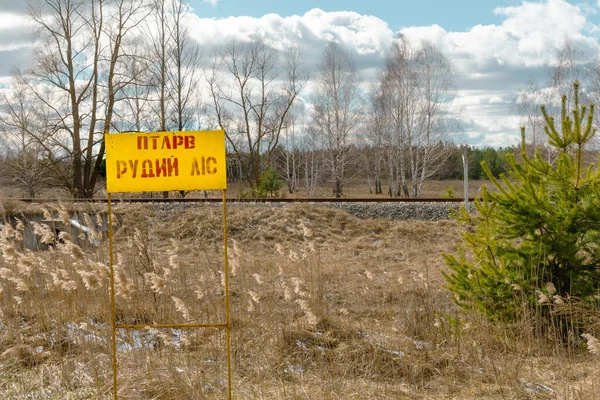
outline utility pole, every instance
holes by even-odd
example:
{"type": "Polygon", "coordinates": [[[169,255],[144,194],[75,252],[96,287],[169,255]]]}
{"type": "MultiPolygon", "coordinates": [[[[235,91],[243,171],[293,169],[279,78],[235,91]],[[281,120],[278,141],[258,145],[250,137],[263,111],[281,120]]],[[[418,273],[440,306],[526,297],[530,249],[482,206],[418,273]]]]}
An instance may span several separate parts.
{"type": "Polygon", "coordinates": [[[468,152],[469,148],[468,145],[462,145],[461,148],[463,168],[464,190],[464,204],[465,208],[468,208],[468,197],[469,199],[468,192],[469,194],[468,185],[468,172],[469,168],[468,163],[468,152]]]}

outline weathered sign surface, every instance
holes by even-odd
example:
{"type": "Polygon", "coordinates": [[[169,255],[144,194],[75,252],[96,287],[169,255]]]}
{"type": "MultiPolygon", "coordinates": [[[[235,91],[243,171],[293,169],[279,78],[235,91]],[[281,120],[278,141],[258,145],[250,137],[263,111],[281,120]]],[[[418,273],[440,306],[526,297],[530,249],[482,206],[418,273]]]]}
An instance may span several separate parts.
{"type": "Polygon", "coordinates": [[[121,192],[168,191],[173,190],[213,190],[226,188],[226,164],[224,131],[209,131],[130,133],[114,133],[105,135],[106,149],[107,191],[110,193],[121,192]]]}

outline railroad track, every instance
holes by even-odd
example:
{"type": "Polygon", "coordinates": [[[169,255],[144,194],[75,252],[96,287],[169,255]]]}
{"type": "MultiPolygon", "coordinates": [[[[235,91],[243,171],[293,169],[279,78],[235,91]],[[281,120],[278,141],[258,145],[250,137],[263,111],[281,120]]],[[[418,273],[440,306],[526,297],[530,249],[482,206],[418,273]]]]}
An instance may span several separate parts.
{"type": "MultiPolygon", "coordinates": [[[[457,203],[463,202],[464,198],[344,198],[340,199],[328,198],[281,198],[249,199],[231,198],[226,200],[229,203],[248,203],[252,204],[257,203],[444,203],[448,202],[457,203]]],[[[121,203],[222,203],[222,198],[113,198],[112,202],[116,204],[121,203]]],[[[7,198],[0,201],[7,200],[29,203],[55,203],[59,202],[66,203],[107,203],[108,199],[53,199],[7,198]]],[[[472,202],[475,198],[469,198],[468,201],[472,202]]]]}

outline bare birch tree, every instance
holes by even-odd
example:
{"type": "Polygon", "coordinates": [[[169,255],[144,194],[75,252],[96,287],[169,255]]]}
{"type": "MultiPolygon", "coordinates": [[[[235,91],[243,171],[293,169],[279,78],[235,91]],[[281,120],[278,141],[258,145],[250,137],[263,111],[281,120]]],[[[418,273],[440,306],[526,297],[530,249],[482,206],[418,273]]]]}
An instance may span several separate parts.
{"type": "Polygon", "coordinates": [[[386,138],[388,183],[390,196],[395,197],[403,193],[406,198],[410,196],[407,180],[408,171],[410,164],[407,158],[407,150],[411,145],[418,118],[417,108],[418,90],[414,59],[414,51],[408,40],[402,38],[393,43],[386,60],[382,82],[382,88],[390,120],[390,127],[386,138]]]}
{"type": "Polygon", "coordinates": [[[383,135],[386,146],[386,155],[389,192],[392,197],[402,194],[407,197],[420,197],[425,180],[437,172],[448,156],[448,148],[444,145],[451,131],[451,119],[447,107],[454,94],[454,74],[450,61],[430,42],[421,42],[421,48],[417,50],[404,38],[399,38],[392,46],[387,58],[380,86],[381,108],[385,109],[390,126],[383,135]],[[409,179],[411,183],[410,191],[408,185],[409,179]]]}
{"type": "Polygon", "coordinates": [[[301,165],[303,176],[304,187],[308,197],[311,198],[315,196],[318,183],[321,181],[323,174],[324,167],[323,156],[323,152],[320,147],[321,145],[321,134],[315,126],[310,126],[307,130],[305,134],[301,139],[302,156],[301,161],[301,165]]]}
{"type": "Polygon", "coordinates": [[[544,158],[549,160],[552,158],[546,142],[546,136],[544,131],[545,121],[539,109],[545,102],[546,97],[542,88],[535,82],[530,79],[525,88],[519,91],[516,102],[516,110],[520,118],[520,124],[525,127],[525,138],[528,148],[528,155],[532,157],[538,148],[543,154],[544,158]]]}
{"type": "Polygon", "coordinates": [[[26,73],[19,74],[19,80],[27,85],[32,98],[44,109],[42,114],[50,115],[46,132],[53,132],[42,139],[35,135],[36,140],[53,154],[64,154],[69,160],[69,181],[64,182],[66,188],[76,197],[92,197],[104,153],[103,135],[111,126],[117,94],[127,82],[117,72],[125,38],[138,24],[144,9],[142,0],[37,0],[29,3],[28,14],[38,27],[37,33],[41,43],[34,53],[33,67],[26,73]]]}
{"type": "Polygon", "coordinates": [[[260,40],[248,43],[232,42],[223,50],[219,52],[212,68],[212,72],[207,78],[212,98],[212,107],[219,125],[226,128],[228,145],[242,165],[246,180],[252,188],[258,187],[263,169],[270,164],[272,154],[279,144],[281,133],[287,125],[287,116],[298,95],[306,85],[307,77],[303,71],[300,54],[295,50],[286,53],[282,62],[279,52],[260,40]]]}
{"type": "Polygon", "coordinates": [[[169,95],[171,102],[170,118],[176,130],[181,131],[191,128],[194,121],[196,111],[201,106],[196,103],[199,99],[197,91],[200,76],[200,50],[197,43],[190,37],[189,28],[184,19],[190,8],[184,0],[171,0],[170,9],[169,37],[170,41],[170,60],[172,60],[172,67],[168,69],[169,95]]]}
{"type": "Polygon", "coordinates": [[[410,157],[412,189],[412,196],[416,198],[421,196],[425,180],[435,174],[444,163],[449,155],[449,148],[445,145],[454,126],[453,122],[454,118],[450,117],[448,107],[450,101],[454,96],[454,87],[455,77],[451,63],[431,42],[423,41],[416,58],[417,77],[419,90],[418,108],[419,118],[416,137],[409,145],[408,150],[410,157]]]}
{"type": "Polygon", "coordinates": [[[149,42],[149,65],[151,69],[152,79],[152,86],[157,93],[152,98],[153,109],[156,116],[157,122],[156,130],[161,131],[167,131],[167,112],[168,84],[167,77],[170,61],[169,57],[171,54],[169,47],[169,34],[168,30],[169,8],[168,0],[152,0],[151,4],[152,12],[152,16],[148,21],[146,28],[149,42]]]}
{"type": "Polygon", "coordinates": [[[600,93],[595,88],[599,88],[594,78],[595,73],[593,65],[590,69],[585,68],[588,63],[583,51],[573,39],[565,36],[548,66],[549,80],[542,86],[531,80],[519,91],[516,102],[516,110],[521,119],[521,124],[525,127],[526,141],[530,157],[539,148],[544,158],[551,161],[555,158],[556,154],[546,141],[544,130],[545,121],[539,109],[543,104],[549,114],[558,116],[561,106],[559,100],[563,94],[567,96],[567,104],[572,107],[573,84],[577,81],[585,82],[587,90],[581,91],[579,95],[582,101],[593,100],[595,95],[599,100],[600,98],[596,93],[600,93]]]}
{"type": "Polygon", "coordinates": [[[283,160],[280,164],[280,169],[284,170],[284,177],[287,183],[288,193],[293,194],[299,190],[300,164],[299,134],[300,129],[297,125],[297,120],[296,111],[293,107],[288,116],[288,122],[282,133],[282,144],[283,160]]]}
{"type": "MultiPolygon", "coordinates": [[[[554,57],[553,64],[550,69],[551,77],[550,88],[553,90],[548,99],[560,99],[561,96],[566,95],[568,108],[573,106],[573,85],[576,81],[583,82],[586,72],[584,67],[586,63],[585,55],[582,49],[571,39],[565,36],[561,45],[557,50],[554,57]]],[[[561,104],[556,104],[554,112],[557,114],[561,104]]],[[[585,92],[580,93],[580,100],[584,102],[585,92]]]]}
{"type": "Polygon", "coordinates": [[[386,153],[385,155],[384,139],[388,136],[389,122],[388,110],[384,93],[381,87],[381,82],[377,82],[371,89],[371,100],[370,102],[367,125],[367,133],[366,138],[372,147],[373,159],[373,166],[375,194],[382,194],[382,182],[386,153]]]}
{"type": "MultiPolygon", "coordinates": [[[[197,43],[190,37],[188,24],[186,17],[190,10],[187,0],[151,0],[152,14],[148,20],[146,26],[149,47],[146,64],[151,74],[151,86],[152,90],[148,98],[155,117],[155,125],[154,130],[163,131],[181,131],[192,128],[196,117],[196,109],[199,108],[197,86],[200,76],[200,51],[197,43]]],[[[163,197],[168,197],[168,192],[163,192],[163,197]]]]}
{"type": "Polygon", "coordinates": [[[0,116],[0,131],[3,135],[2,140],[3,155],[4,159],[0,167],[0,172],[6,184],[24,190],[28,197],[34,198],[43,189],[51,185],[50,172],[53,167],[52,162],[56,160],[53,154],[49,153],[35,138],[48,135],[41,132],[46,126],[34,106],[27,98],[28,94],[27,88],[17,84],[13,86],[9,93],[4,93],[2,97],[5,105],[4,111],[0,116]]]}
{"type": "Polygon", "coordinates": [[[121,95],[122,106],[119,114],[119,118],[121,125],[120,131],[134,131],[138,132],[147,131],[151,131],[153,127],[152,120],[151,95],[154,89],[152,83],[152,76],[146,44],[141,41],[134,44],[130,49],[126,67],[123,73],[130,78],[130,83],[122,90],[121,95]]]}
{"type": "Polygon", "coordinates": [[[313,125],[319,132],[322,138],[323,147],[328,153],[328,160],[333,186],[333,192],[336,198],[340,198],[343,194],[345,176],[352,150],[351,143],[351,137],[358,123],[359,109],[359,81],[358,74],[352,60],[347,52],[334,42],[330,42],[326,48],[323,57],[317,76],[314,98],[313,125]]]}

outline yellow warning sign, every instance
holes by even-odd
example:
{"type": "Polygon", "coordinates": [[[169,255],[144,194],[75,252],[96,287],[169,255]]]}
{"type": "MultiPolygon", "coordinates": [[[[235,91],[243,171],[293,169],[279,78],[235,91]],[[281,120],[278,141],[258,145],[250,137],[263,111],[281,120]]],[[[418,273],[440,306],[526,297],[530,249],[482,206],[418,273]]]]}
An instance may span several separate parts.
{"type": "Polygon", "coordinates": [[[108,193],[183,190],[207,190],[226,189],[226,175],[225,136],[222,130],[214,131],[166,132],[138,133],[114,133],[105,135],[106,155],[107,189],[108,193]]]}

